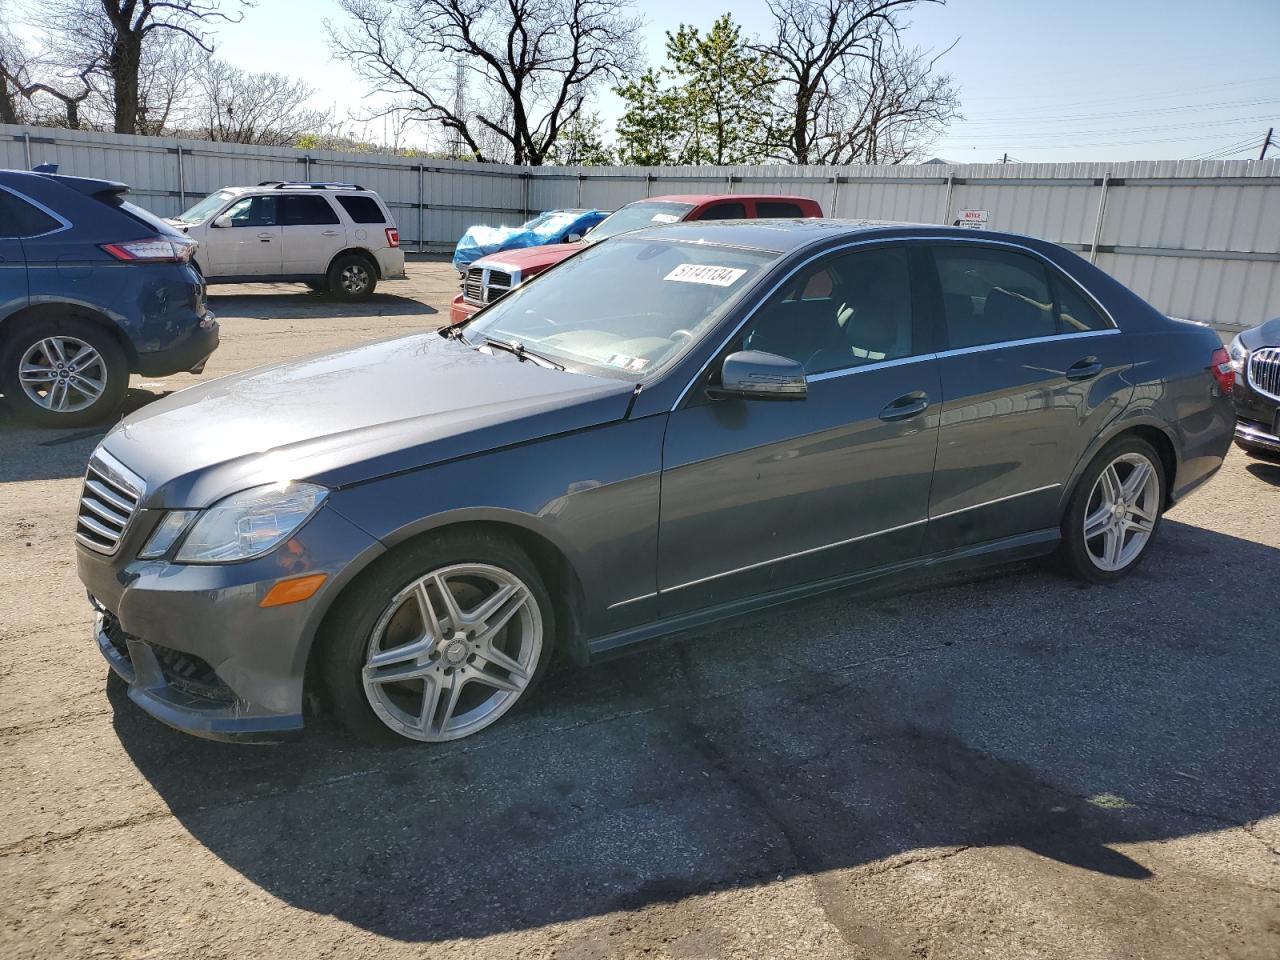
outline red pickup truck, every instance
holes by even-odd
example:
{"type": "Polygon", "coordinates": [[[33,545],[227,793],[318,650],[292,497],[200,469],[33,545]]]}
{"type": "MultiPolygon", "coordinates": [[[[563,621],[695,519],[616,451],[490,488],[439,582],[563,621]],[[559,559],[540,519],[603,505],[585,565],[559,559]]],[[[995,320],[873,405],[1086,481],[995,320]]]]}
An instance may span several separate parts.
{"type": "Polygon", "coordinates": [[[722,195],[693,194],[659,196],[633,202],[619,209],[600,223],[582,241],[504,251],[481,258],[470,265],[463,278],[462,291],[451,302],[450,322],[454,324],[464,321],[486,304],[495,301],[525,280],[565,259],[583,247],[615,235],[651,225],[685,221],[769,218],[799,218],[822,217],[824,212],[814,199],[796,196],[727,194],[722,195]]]}

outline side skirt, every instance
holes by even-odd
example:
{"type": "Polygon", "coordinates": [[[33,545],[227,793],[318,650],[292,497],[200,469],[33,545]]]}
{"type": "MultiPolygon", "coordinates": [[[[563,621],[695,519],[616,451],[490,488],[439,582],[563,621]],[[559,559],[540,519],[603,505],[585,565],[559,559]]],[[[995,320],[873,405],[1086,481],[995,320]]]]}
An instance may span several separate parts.
{"type": "Polygon", "coordinates": [[[586,644],[589,658],[593,661],[610,658],[652,641],[767,608],[888,577],[923,569],[962,569],[969,566],[981,567],[999,562],[1033,558],[1051,553],[1060,541],[1060,529],[1053,527],[902,562],[744,598],[678,616],[655,621],[589,640],[586,644]]]}

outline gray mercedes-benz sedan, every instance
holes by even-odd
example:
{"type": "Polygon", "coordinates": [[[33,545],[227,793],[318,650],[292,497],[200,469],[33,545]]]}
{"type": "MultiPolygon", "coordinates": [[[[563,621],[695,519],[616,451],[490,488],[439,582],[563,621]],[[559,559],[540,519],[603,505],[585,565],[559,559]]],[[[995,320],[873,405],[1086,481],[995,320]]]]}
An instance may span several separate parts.
{"type": "Polygon", "coordinates": [[[467,324],[250,370],[169,396],[124,419],[89,461],[78,520],[78,570],[97,612],[97,643],[137,705],[166,723],[201,736],[269,740],[302,727],[305,695],[316,692],[352,730],[370,736],[441,742],[486,729],[529,695],[557,652],[579,663],[736,614],[917,568],[1055,554],[1065,572],[1103,584],[1130,573],[1150,549],[1165,509],[1217,471],[1233,438],[1232,368],[1212,330],[1168,318],[1067,249],[1026,237],[937,227],[808,220],[679,224],[639,231],[588,248],[483,310],[467,324]]]}

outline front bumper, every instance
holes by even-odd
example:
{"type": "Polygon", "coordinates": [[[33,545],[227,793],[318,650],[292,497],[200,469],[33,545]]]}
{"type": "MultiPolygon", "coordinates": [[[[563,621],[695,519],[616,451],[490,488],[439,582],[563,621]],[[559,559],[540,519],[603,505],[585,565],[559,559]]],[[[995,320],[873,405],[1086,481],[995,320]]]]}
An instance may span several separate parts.
{"type": "Polygon", "coordinates": [[[450,306],[450,324],[455,325],[468,319],[477,312],[480,308],[466,301],[462,294],[458,294],[452,300],[450,306]]]}
{"type": "Polygon", "coordinates": [[[78,545],[77,570],[96,610],[95,641],[111,667],[128,685],[129,698],[147,713],[174,728],[205,738],[270,742],[302,728],[305,673],[311,646],[324,612],[353,574],[385,548],[329,507],[321,509],[294,537],[265,557],[235,564],[187,565],[133,559],[163,512],[144,509],[126,532],[116,555],[104,555],[78,545]],[[329,577],[318,592],[303,602],[262,608],[260,601],[279,580],[310,573],[325,573],[329,577]]]}
{"type": "Polygon", "coordinates": [[[1271,453],[1280,454],[1280,427],[1272,427],[1277,432],[1269,432],[1263,424],[1249,421],[1239,420],[1236,425],[1235,432],[1235,441],[1237,445],[1246,450],[1261,450],[1271,453]]]}

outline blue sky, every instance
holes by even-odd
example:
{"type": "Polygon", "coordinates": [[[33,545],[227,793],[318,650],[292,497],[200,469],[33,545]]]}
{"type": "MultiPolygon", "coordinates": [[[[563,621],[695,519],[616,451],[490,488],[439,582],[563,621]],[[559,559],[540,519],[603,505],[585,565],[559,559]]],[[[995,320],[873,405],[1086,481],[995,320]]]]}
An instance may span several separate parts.
{"type": "MultiPolygon", "coordinates": [[[[913,44],[938,50],[960,40],[943,61],[960,86],[964,116],[935,147],[934,154],[960,162],[987,162],[1008,154],[1023,161],[1174,159],[1201,155],[1254,156],[1268,125],[1280,125],[1280,0],[1233,0],[1215,5],[1191,0],[1077,0],[1049,3],[1042,0],[952,0],[944,7],[924,4],[913,13],[908,37],[913,44]]],[[[342,115],[368,107],[364,90],[345,67],[331,63],[322,18],[340,16],[333,0],[257,0],[240,24],[221,29],[219,54],[244,68],[277,70],[300,76],[317,89],[317,104],[336,105],[342,115]]],[[[662,62],[663,33],[683,21],[705,27],[729,7],[748,33],[764,32],[769,23],[764,0],[707,3],[676,0],[645,0],[639,6],[647,20],[646,37],[651,64],[662,62]]],[[[599,96],[597,107],[610,120],[618,114],[615,96],[599,96]]],[[[365,132],[381,138],[380,122],[365,132]]]]}

